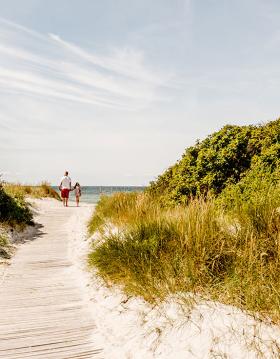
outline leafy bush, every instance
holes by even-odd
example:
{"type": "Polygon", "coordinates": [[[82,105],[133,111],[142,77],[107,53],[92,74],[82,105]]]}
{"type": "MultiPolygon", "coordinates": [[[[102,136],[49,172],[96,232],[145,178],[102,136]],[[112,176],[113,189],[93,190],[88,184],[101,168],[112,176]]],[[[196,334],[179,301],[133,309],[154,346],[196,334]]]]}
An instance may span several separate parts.
{"type": "Polygon", "coordinates": [[[181,160],[158,177],[156,181],[151,183],[148,192],[152,195],[159,198],[161,202],[166,205],[172,205],[187,202],[191,196],[211,194],[216,195],[220,194],[228,185],[238,183],[248,170],[258,162],[265,166],[270,165],[273,170],[279,166],[280,144],[280,119],[261,126],[226,126],[219,131],[209,136],[202,142],[197,142],[195,146],[187,148],[181,160]]]}

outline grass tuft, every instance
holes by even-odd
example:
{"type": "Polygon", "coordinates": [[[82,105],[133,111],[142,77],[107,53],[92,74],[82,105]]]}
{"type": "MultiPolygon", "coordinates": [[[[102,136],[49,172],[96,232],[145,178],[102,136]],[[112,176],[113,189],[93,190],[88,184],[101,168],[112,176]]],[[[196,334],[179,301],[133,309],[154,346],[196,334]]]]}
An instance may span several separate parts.
{"type": "Polygon", "coordinates": [[[102,197],[89,224],[89,234],[99,231],[103,240],[95,243],[89,257],[89,266],[94,266],[105,281],[121,285],[127,293],[144,297],[148,301],[162,300],[171,293],[186,292],[196,293],[206,298],[233,305],[280,321],[280,284],[279,280],[280,262],[280,186],[268,178],[254,176],[254,185],[247,191],[241,185],[232,187],[217,199],[212,197],[189,199],[188,204],[169,208],[161,206],[160,201],[146,193],[118,194],[108,197],[102,197]],[[108,224],[116,228],[112,232],[108,224]]]}
{"type": "Polygon", "coordinates": [[[0,233],[0,258],[9,259],[11,258],[10,247],[11,247],[7,237],[3,232],[1,235],[0,233]]]}

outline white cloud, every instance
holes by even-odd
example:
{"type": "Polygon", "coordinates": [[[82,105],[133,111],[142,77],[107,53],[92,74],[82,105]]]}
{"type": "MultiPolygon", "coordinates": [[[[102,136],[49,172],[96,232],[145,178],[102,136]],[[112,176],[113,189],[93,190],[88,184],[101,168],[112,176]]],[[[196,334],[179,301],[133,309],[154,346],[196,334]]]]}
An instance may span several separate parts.
{"type": "Polygon", "coordinates": [[[55,34],[43,35],[14,23],[0,19],[0,30],[3,30],[0,39],[0,91],[18,94],[40,96],[47,99],[52,98],[58,100],[71,101],[111,108],[130,110],[136,110],[146,107],[155,101],[161,100],[160,87],[165,86],[170,77],[157,73],[145,65],[144,56],[141,52],[129,49],[119,49],[106,56],[92,53],[62,39],[55,34]]]}

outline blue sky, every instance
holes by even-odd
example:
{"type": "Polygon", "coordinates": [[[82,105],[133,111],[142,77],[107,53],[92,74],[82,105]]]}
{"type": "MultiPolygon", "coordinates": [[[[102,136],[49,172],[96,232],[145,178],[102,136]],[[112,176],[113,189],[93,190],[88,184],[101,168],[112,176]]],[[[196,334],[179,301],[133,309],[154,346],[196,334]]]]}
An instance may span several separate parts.
{"type": "Polygon", "coordinates": [[[140,0],[55,0],[0,0],[1,15],[0,22],[0,167],[5,179],[35,184],[44,179],[56,184],[64,170],[68,169],[72,177],[83,184],[102,185],[145,185],[178,159],[186,147],[226,124],[252,124],[272,120],[279,116],[280,54],[280,1],[262,0],[140,0]]]}

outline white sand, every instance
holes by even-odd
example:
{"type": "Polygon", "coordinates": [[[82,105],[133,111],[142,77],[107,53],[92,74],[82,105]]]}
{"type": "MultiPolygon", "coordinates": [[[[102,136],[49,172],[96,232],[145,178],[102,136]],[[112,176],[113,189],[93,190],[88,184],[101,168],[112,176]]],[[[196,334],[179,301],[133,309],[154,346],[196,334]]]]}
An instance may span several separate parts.
{"type": "Polygon", "coordinates": [[[92,274],[86,271],[86,258],[91,240],[86,239],[85,223],[93,210],[89,205],[78,208],[62,208],[60,203],[49,200],[38,201],[40,213],[38,221],[44,224],[42,231],[47,234],[23,245],[19,248],[9,269],[10,273],[0,288],[0,311],[6,315],[0,315],[0,358],[81,358],[102,357],[107,359],[138,358],[231,358],[235,359],[250,358],[279,358],[280,338],[280,328],[261,323],[233,307],[201,301],[189,310],[177,304],[178,300],[171,298],[160,306],[153,308],[139,298],[127,298],[118,288],[107,288],[92,274]],[[62,224],[67,216],[69,220],[66,226],[62,224]],[[37,352],[39,343],[41,352],[37,352]],[[98,348],[103,349],[98,355],[98,348]]]}

